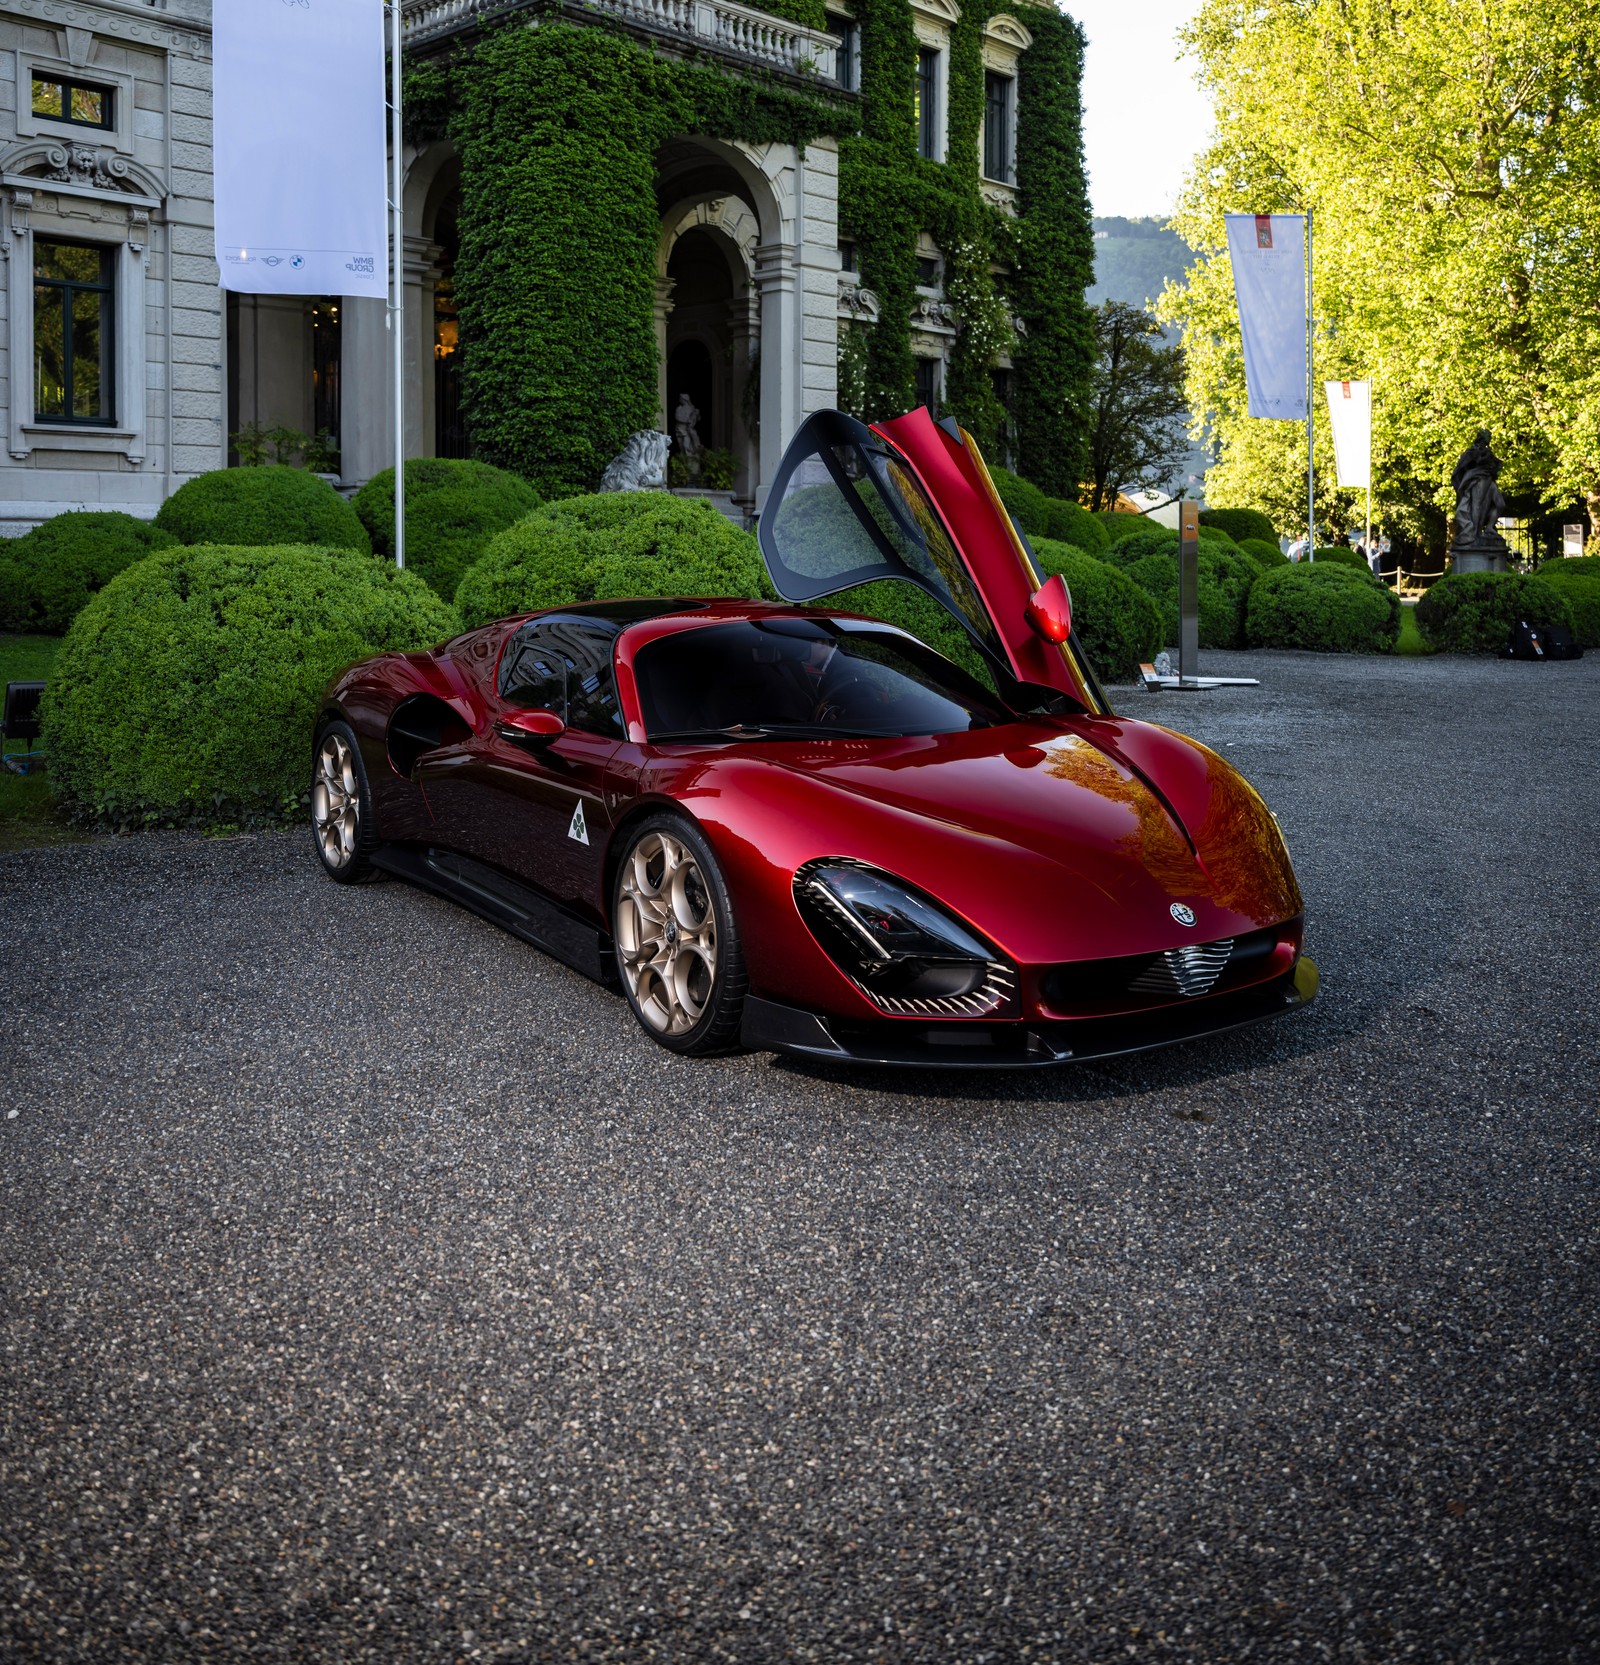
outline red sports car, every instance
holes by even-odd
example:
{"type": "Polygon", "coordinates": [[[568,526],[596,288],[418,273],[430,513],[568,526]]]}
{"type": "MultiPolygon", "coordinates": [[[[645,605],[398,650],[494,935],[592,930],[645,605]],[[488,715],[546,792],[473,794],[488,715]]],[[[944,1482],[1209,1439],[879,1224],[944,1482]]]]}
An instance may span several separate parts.
{"type": "Polygon", "coordinates": [[[837,1061],[981,1067],[1051,1064],[1149,1048],[1274,1016],[1312,999],[1318,972],[1302,950],[1303,904],[1278,827],[1256,792],[1215,752],[1160,727],[1113,715],[1071,627],[1071,599],[1059,577],[1044,583],[970,436],[919,411],[872,428],[834,411],[810,417],[787,451],[758,529],[764,559],[783,603],[690,599],[599,602],[498,621],[423,653],[382,655],[355,666],[330,686],[314,734],[313,821],[317,852],[329,877],[348,883],[385,869],[453,898],[624,995],[652,1039],[679,1053],[708,1054],[743,1045],[837,1061]],[[970,638],[982,679],[893,626],[800,604],[883,577],[912,583],[948,609],[970,638]]]}

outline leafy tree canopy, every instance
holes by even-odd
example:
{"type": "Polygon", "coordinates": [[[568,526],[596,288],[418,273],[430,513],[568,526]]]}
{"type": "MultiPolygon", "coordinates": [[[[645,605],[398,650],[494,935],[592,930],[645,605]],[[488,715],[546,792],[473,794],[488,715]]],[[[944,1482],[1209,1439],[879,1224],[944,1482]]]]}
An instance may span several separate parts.
{"type": "MultiPolygon", "coordinates": [[[[1304,522],[1304,432],[1294,425],[1246,418],[1243,364],[1223,223],[1225,212],[1315,212],[1317,378],[1374,377],[1374,498],[1391,520],[1439,536],[1452,501],[1447,482],[1453,463],[1480,423],[1492,428],[1508,494],[1529,489],[1552,502],[1579,493],[1600,513],[1600,149],[1600,56],[1594,49],[1594,8],[1540,0],[1205,0],[1185,37],[1216,103],[1217,138],[1200,159],[1174,224],[1202,254],[1183,285],[1167,290],[1161,315],[1185,325],[1190,406],[1222,450],[1207,490],[1219,500],[1263,508],[1282,526],[1304,522]]],[[[1317,513],[1333,525],[1357,519],[1355,495],[1334,492],[1326,415],[1319,411],[1319,455],[1326,460],[1317,513]]]]}
{"type": "Polygon", "coordinates": [[[1088,467],[1088,509],[1097,512],[1114,506],[1121,488],[1165,490],[1176,483],[1190,450],[1185,430],[1186,403],[1183,348],[1164,344],[1162,326],[1145,309],[1114,300],[1103,303],[1095,313],[1097,355],[1091,383],[1092,404],[1088,467]]]}

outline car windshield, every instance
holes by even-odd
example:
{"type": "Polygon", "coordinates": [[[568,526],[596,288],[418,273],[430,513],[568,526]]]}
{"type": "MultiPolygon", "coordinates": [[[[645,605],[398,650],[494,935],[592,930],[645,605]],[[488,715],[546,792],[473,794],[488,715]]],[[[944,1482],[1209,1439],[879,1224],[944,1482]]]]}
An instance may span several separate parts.
{"type": "Polygon", "coordinates": [[[988,727],[1012,719],[974,679],[915,639],[870,621],[781,617],[728,623],[680,631],[645,645],[636,658],[635,673],[644,722],[652,741],[928,735],[988,727]]]}

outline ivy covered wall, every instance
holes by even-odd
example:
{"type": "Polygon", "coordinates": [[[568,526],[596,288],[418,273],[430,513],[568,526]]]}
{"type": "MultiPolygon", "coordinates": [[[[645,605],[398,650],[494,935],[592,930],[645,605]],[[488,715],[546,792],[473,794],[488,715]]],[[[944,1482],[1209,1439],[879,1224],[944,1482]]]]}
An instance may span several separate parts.
{"type": "Polygon", "coordinates": [[[590,488],[633,431],[656,425],[657,358],[653,309],[660,213],[655,194],[655,158],[662,142],[677,133],[796,144],[854,128],[854,113],[839,103],[772,82],[730,76],[706,61],[654,55],[624,35],[546,18],[535,29],[513,23],[486,36],[448,72],[433,66],[412,77],[414,96],[451,137],[462,159],[462,181],[455,283],[461,326],[463,399],[476,456],[529,477],[547,494],[590,488]]]}
{"type": "MultiPolygon", "coordinates": [[[[928,233],[944,255],[944,294],[959,320],[943,387],[946,407],[992,451],[1005,421],[990,372],[995,357],[1009,348],[1015,366],[1013,407],[1019,470],[1052,494],[1074,497],[1081,476],[1093,334],[1082,292],[1092,278],[1092,235],[1082,162],[1079,94],[1084,39],[1076,24],[1047,5],[1014,4],[1036,42],[1018,64],[1017,218],[988,206],[979,193],[986,7],[970,3],[948,40],[946,162],[918,157],[914,94],[918,44],[909,0],[856,0],[862,97],[850,101],[773,77],[730,73],[714,60],[662,55],[601,24],[574,26],[547,12],[533,28],[519,15],[450,59],[418,62],[407,77],[416,136],[448,132],[463,160],[456,285],[461,327],[463,396],[476,455],[530,477],[546,492],[591,488],[629,433],[658,419],[654,289],[660,222],[653,167],[661,143],[676,134],[804,145],[825,134],[840,138],[840,235],[855,242],[861,284],[880,298],[879,322],[840,329],[840,404],[870,418],[899,415],[916,401],[910,317],[917,301],[918,234],[928,233]],[[1011,271],[1009,299],[1028,331],[1016,341],[990,269],[1011,271]]],[[[826,24],[821,0],[779,0],[765,9],[812,26],[826,24]]]]}

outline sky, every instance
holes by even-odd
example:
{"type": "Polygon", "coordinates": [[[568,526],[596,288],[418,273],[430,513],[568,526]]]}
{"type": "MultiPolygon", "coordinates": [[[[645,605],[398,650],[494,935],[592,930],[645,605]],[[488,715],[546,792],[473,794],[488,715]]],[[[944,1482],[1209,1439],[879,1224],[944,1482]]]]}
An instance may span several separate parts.
{"type": "Polygon", "coordinates": [[[1177,62],[1176,32],[1198,10],[1199,0],[1065,0],[1064,8],[1082,24],[1088,37],[1084,89],[1086,154],[1092,204],[1096,215],[1165,216],[1170,213],[1196,153],[1206,143],[1211,125],[1209,103],[1194,83],[1192,62],[1177,62]]]}

